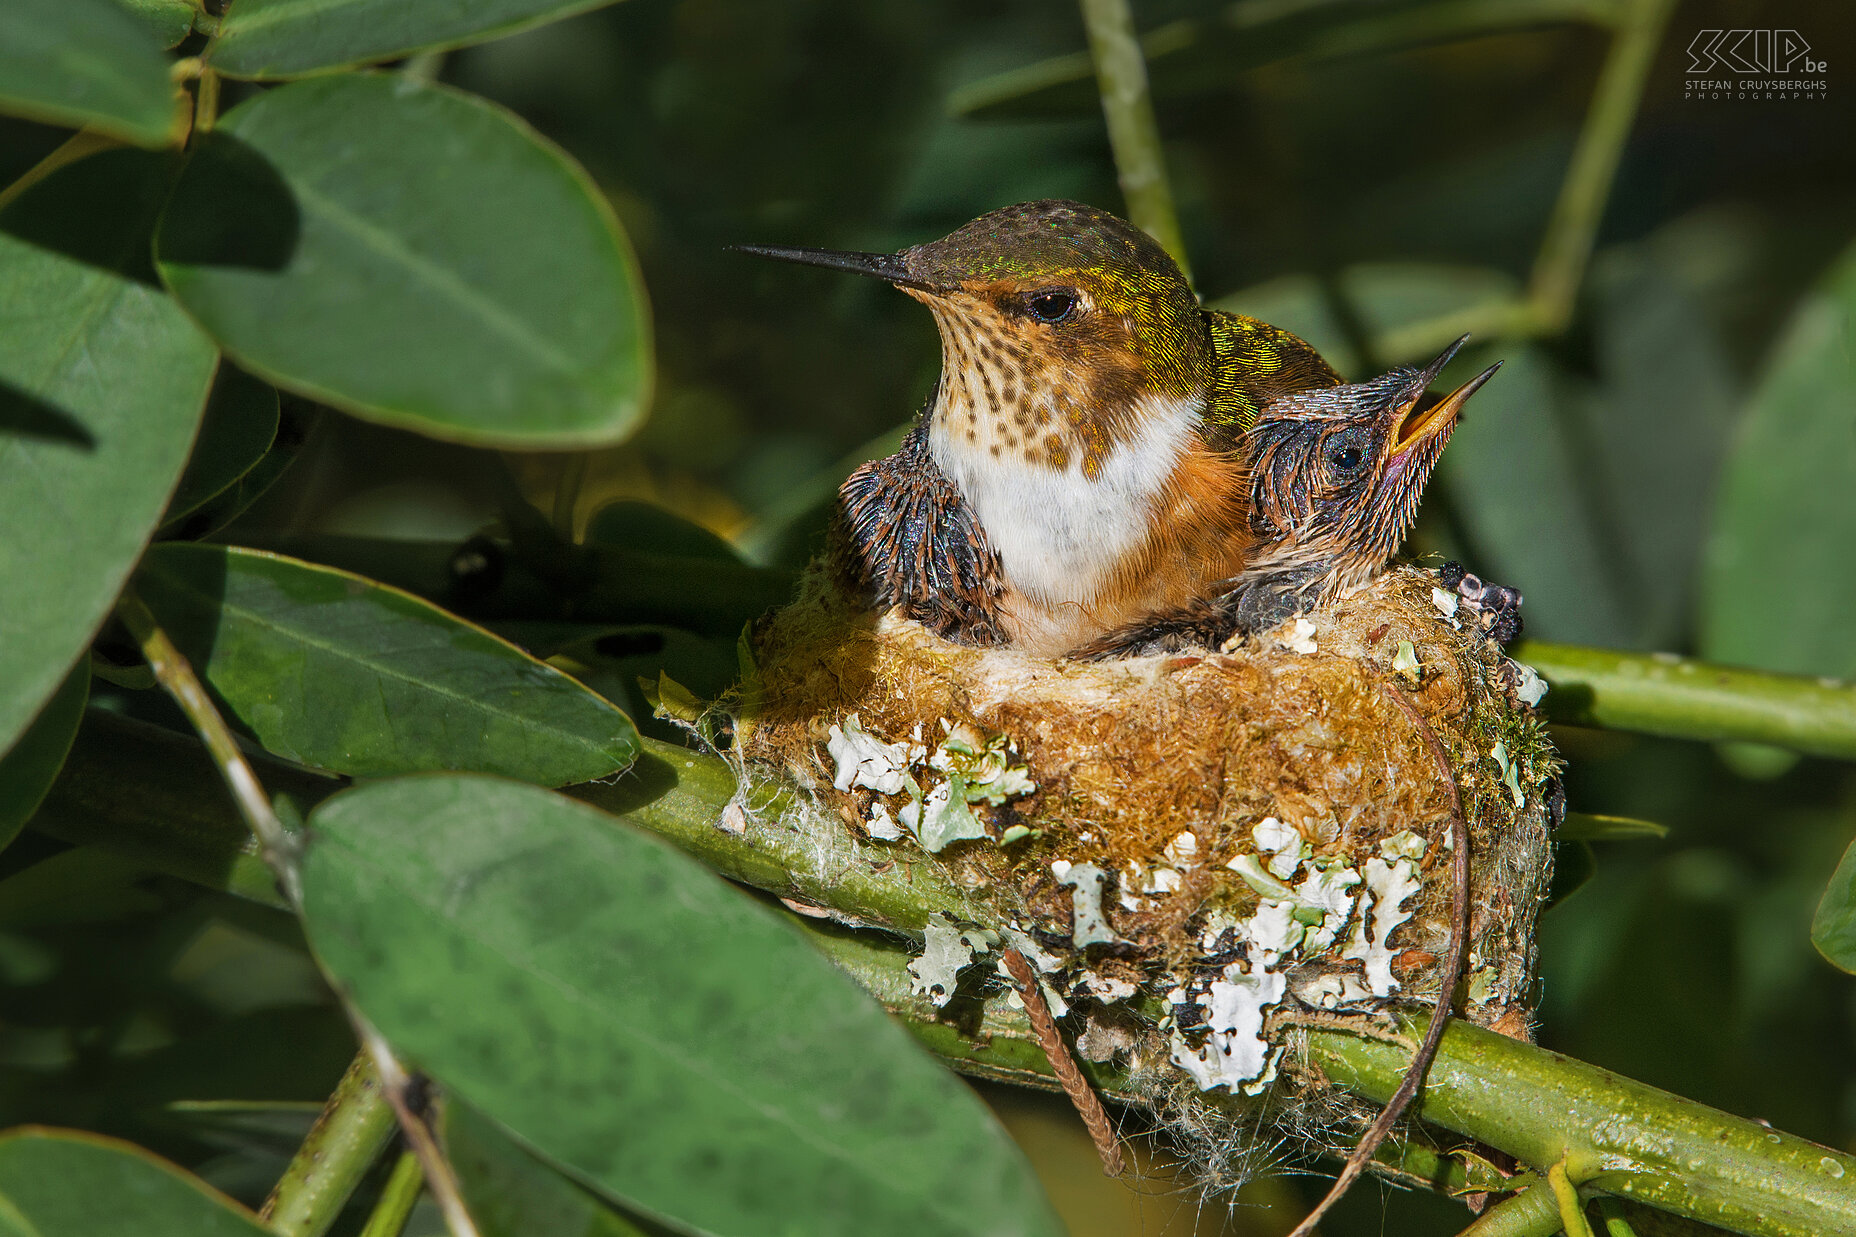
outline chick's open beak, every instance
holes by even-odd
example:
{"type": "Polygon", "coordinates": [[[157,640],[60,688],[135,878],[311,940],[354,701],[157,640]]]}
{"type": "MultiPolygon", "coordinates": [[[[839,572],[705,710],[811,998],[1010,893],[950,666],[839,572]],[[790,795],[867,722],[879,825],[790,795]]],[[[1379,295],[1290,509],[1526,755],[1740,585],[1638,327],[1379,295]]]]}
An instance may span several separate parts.
{"type": "Polygon", "coordinates": [[[1465,403],[1501,367],[1498,361],[1442,398],[1427,399],[1427,387],[1456,354],[1469,336],[1465,335],[1454,342],[1437,358],[1413,377],[1410,399],[1399,408],[1393,427],[1391,455],[1397,457],[1430,438],[1453,427],[1465,403]]]}

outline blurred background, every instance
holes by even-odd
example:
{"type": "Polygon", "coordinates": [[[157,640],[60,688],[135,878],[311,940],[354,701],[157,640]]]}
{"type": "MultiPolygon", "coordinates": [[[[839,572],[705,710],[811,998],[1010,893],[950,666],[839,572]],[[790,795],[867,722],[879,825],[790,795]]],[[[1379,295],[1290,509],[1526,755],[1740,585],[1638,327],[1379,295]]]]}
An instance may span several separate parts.
{"type": "MultiPolygon", "coordinates": [[[[1447,452],[1410,550],[1455,558],[1524,592],[1531,638],[1683,653],[1812,674],[1856,676],[1856,417],[1849,307],[1856,302],[1856,25],[1846,0],[1695,0],[1674,5],[1641,81],[1590,259],[1562,321],[1529,321],[1527,297],[1614,38],[1604,22],[1631,2],[1171,0],[1136,4],[1186,244],[1202,296],[1305,334],[1350,378],[1429,357],[1465,323],[1478,334],[1459,366],[1506,360],[1447,452]],[[1810,99],[1689,98],[1689,44],[1702,29],[1794,29],[1829,87],[1810,99]]],[[[648,502],[709,528],[754,563],[791,566],[817,548],[829,494],[854,464],[883,452],[933,388],[940,352],[928,314],[886,286],[728,253],[744,241],[893,251],[1012,201],[1061,196],[1123,208],[1076,8],[1052,3],[632,0],[443,58],[439,77],[509,106],[583,162],[610,198],[637,249],[655,318],[658,384],[648,425],[626,446],[579,457],[511,457],[529,497],[584,538],[624,537],[648,502]]],[[[1562,899],[1544,920],[1541,1043],[1710,1104],[1856,1151],[1856,982],[1815,955],[1806,934],[1819,893],[1856,826],[1856,778],[1843,763],[1559,728],[1571,807],[1667,824],[1667,839],[1562,849],[1562,899]]],[[[211,1159],[214,1122],[251,1132],[231,1109],[150,1132],[121,1110],[121,1096],[183,1097],[188,1078],[243,1068],[275,1093],[318,1098],[350,1049],[312,971],[272,918],[217,897],[142,883],[145,918],[88,923],[75,903],[31,933],[0,932],[0,964],[16,982],[66,955],[121,968],[117,975],[71,974],[41,1002],[139,986],[170,1015],[135,1063],[85,1059],[78,1007],[56,1037],[0,1030],[1,1099],[19,1116],[123,1131],[195,1163],[211,1159]],[[251,1047],[254,1022],[295,1044],[293,1066],[251,1047]]],[[[340,533],[458,543],[494,521],[497,501],[477,454],[286,400],[286,431],[304,439],[297,461],[221,537],[224,541],[340,533]]],[[[1101,1178],[1083,1133],[1060,1100],[988,1091],[1040,1166],[1077,1234],[1284,1233],[1325,1180],[1269,1177],[1236,1201],[1202,1201],[1156,1157],[1138,1196],[1101,1178]]],[[[732,640],[655,628],[584,653],[577,669],[636,710],[635,674],[660,664],[697,690],[719,688],[733,669],[732,640]]],[[[1366,1185],[1324,1227],[1328,1232],[1443,1233],[1468,1222],[1460,1205],[1366,1185]]],[[[61,133],[8,121],[0,129],[1,182],[56,146],[61,133]]],[[[247,1195],[275,1173],[246,1154],[218,1179],[247,1195]]]]}

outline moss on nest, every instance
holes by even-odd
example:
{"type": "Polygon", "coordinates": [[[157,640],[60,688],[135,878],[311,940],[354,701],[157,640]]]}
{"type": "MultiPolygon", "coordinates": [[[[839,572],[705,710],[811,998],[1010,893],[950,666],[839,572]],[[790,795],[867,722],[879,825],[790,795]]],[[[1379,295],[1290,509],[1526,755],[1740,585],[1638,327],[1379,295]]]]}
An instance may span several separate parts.
{"type": "Polygon", "coordinates": [[[1157,1018],[1132,1051],[1158,1102],[1188,1078],[1198,1089],[1261,1090],[1271,1085],[1297,1012],[1370,1017],[1393,1001],[1434,1002],[1451,919],[1449,799],[1429,744],[1395,696],[1401,693],[1439,738],[1453,767],[1472,844],[1469,970],[1457,1010],[1512,1036],[1530,1032],[1535,920],[1549,882],[1548,785],[1559,763],[1534,712],[1516,696],[1516,668],[1467,621],[1449,618],[1433,571],[1395,569],[1337,605],[1223,650],[1083,664],[955,645],[898,616],[865,614],[816,569],[796,602],[761,622],[738,722],[738,754],[795,780],[854,834],[949,869],[994,930],[1035,955],[1055,994],[1077,1003],[1085,1026],[1101,1006],[1131,1000],[1157,1018]]]}

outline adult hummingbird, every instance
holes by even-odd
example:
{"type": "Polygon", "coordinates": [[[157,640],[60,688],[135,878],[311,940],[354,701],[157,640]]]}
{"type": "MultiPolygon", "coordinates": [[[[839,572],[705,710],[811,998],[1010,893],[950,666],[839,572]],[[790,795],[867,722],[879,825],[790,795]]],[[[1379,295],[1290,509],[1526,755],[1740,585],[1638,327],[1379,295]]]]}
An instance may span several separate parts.
{"type": "MultiPolygon", "coordinates": [[[[1090,656],[1122,655],[1189,642],[1214,647],[1233,634],[1262,631],[1293,615],[1324,605],[1379,574],[1399,549],[1415,518],[1421,494],[1468,400],[1499,369],[1499,361],[1442,397],[1430,394],[1429,387],[1467,339],[1465,335],[1426,366],[1396,369],[1367,381],[1282,395],[1263,408],[1245,439],[1251,529],[1256,540],[1242,571],[1220,591],[1100,639],[1083,652],[1090,656]]],[[[1475,579],[1458,569],[1448,581],[1499,641],[1518,631],[1519,593],[1475,580],[1475,596],[1463,591],[1461,582],[1475,579]],[[1483,620],[1481,605],[1502,607],[1483,620]]]]}
{"type": "Polygon", "coordinates": [[[930,307],[942,342],[942,373],[926,410],[898,453],[859,468],[840,489],[839,558],[846,572],[882,606],[896,606],[946,637],[976,645],[1008,644],[1038,655],[1060,656],[1151,615],[1182,607],[1240,574],[1255,540],[1241,442],[1264,405],[1281,396],[1339,383],[1339,376],[1302,339],[1256,320],[1202,307],[1171,257],[1146,234],[1111,214],[1073,201],[1043,200],[993,210],[941,239],[887,254],[744,246],[745,252],[883,279],[930,307]]]}

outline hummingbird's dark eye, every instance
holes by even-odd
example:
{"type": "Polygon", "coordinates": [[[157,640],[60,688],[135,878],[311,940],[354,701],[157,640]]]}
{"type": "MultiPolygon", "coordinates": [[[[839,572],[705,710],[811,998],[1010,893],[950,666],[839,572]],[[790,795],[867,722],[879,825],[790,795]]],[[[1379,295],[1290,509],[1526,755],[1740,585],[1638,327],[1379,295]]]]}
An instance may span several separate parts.
{"type": "Polygon", "coordinates": [[[1026,299],[1026,309],[1032,317],[1047,324],[1060,323],[1073,315],[1079,305],[1079,296],[1073,289],[1063,288],[1042,289],[1032,293],[1026,299]]]}
{"type": "Polygon", "coordinates": [[[1360,470],[1367,457],[1367,431],[1357,428],[1343,431],[1325,446],[1324,454],[1328,472],[1336,479],[1345,481],[1360,470]]]}

